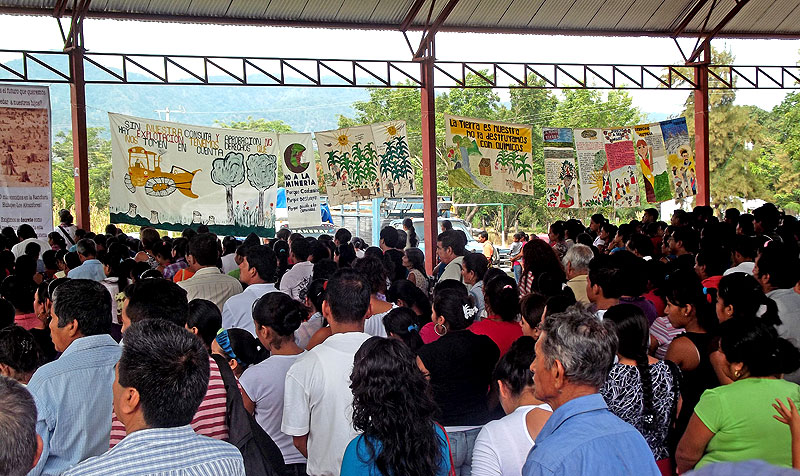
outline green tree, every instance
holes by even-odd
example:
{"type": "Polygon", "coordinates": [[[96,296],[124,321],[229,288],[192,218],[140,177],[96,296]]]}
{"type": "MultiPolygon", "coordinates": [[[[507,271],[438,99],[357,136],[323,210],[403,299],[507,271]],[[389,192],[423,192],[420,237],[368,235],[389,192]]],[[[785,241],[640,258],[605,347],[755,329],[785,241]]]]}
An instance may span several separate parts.
{"type": "Polygon", "coordinates": [[[269,121],[262,118],[256,119],[249,115],[246,121],[234,121],[230,123],[226,123],[218,120],[214,122],[218,127],[253,131],[264,132],[289,133],[295,132],[290,125],[281,120],[275,120],[269,121]]]}
{"type": "MultiPolygon", "coordinates": [[[[111,141],[100,136],[105,133],[105,129],[101,127],[87,129],[89,185],[89,192],[90,202],[99,209],[108,209],[110,197],[109,187],[111,168],[111,141]]],[[[53,157],[52,168],[52,189],[54,202],[61,204],[67,208],[73,207],[75,202],[75,194],[72,133],[63,131],[56,134],[52,152],[53,157]]]]}

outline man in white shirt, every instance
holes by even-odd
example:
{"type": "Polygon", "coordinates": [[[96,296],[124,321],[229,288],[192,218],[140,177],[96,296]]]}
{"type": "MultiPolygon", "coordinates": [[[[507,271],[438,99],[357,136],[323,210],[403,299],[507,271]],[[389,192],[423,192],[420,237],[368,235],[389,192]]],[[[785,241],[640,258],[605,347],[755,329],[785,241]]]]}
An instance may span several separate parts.
{"type": "Polygon", "coordinates": [[[370,286],[364,277],[352,268],[340,269],[328,282],[325,300],[322,305],[322,313],[330,324],[332,335],[323,342],[301,356],[288,371],[285,382],[284,407],[281,431],[293,437],[295,445],[302,454],[308,458],[307,473],[311,476],[339,476],[344,452],[351,440],[358,434],[352,425],[352,392],[349,386],[355,353],[370,336],[364,333],[364,320],[369,310],[370,298],[370,286]]]}
{"type": "Polygon", "coordinates": [[[731,255],[733,266],[725,271],[722,276],[726,276],[732,273],[741,272],[753,275],[753,270],[755,265],[756,249],[756,243],[754,238],[742,235],[736,235],[731,255]]]}
{"type": "Polygon", "coordinates": [[[282,277],[280,283],[280,291],[290,295],[294,299],[304,303],[308,285],[312,278],[314,264],[309,261],[311,249],[310,244],[303,238],[291,240],[290,249],[290,258],[295,264],[282,277]]]}
{"type": "Polygon", "coordinates": [[[195,273],[191,278],[178,283],[187,293],[187,297],[189,301],[196,298],[206,299],[216,304],[222,312],[225,302],[233,296],[242,292],[242,285],[236,278],[221,273],[217,265],[219,259],[218,242],[216,235],[209,233],[201,233],[190,240],[187,260],[189,269],[195,273]]]}
{"type": "Polygon", "coordinates": [[[47,241],[38,239],[35,231],[31,225],[27,224],[22,224],[18,227],[17,236],[21,241],[13,246],[11,250],[16,259],[24,254],[25,254],[25,249],[28,244],[32,242],[37,242],[40,246],[40,254],[47,250],[51,249],[51,247],[47,241]]]}
{"type": "Polygon", "coordinates": [[[252,310],[254,302],[267,293],[277,291],[274,285],[275,272],[277,265],[276,255],[272,249],[264,245],[258,245],[246,249],[243,262],[239,265],[240,275],[239,280],[248,285],[242,293],[232,297],[224,304],[222,314],[222,324],[224,329],[237,328],[248,330],[253,336],[257,337],[252,316],[252,310]]]}
{"type": "Polygon", "coordinates": [[[465,251],[466,241],[461,232],[451,229],[439,234],[437,238],[437,253],[442,263],[446,266],[438,281],[452,279],[463,282],[462,272],[462,264],[465,251]]]}

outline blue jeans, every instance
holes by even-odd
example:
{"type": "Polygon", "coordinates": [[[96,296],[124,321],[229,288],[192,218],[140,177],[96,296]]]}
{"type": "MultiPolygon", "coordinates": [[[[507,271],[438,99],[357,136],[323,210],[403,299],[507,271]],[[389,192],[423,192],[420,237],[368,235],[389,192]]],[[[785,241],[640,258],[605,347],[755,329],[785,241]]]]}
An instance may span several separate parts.
{"type": "Polygon", "coordinates": [[[520,264],[516,264],[512,267],[514,274],[515,280],[519,283],[522,273],[522,267],[520,264]]]}
{"type": "Polygon", "coordinates": [[[472,455],[476,438],[482,428],[476,428],[470,430],[454,432],[448,432],[450,447],[454,470],[456,476],[471,476],[471,471],[472,455]]]}

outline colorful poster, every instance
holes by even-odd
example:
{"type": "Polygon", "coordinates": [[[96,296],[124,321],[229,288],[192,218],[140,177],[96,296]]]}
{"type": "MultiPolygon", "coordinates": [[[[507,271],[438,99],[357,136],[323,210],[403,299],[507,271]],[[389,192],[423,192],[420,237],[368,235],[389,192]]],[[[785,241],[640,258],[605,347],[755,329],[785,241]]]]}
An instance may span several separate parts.
{"type": "Polygon", "coordinates": [[[360,200],[368,200],[382,195],[381,181],[378,166],[378,153],[374,143],[372,127],[367,125],[331,131],[316,132],[315,135],[322,165],[324,179],[327,189],[329,205],[337,205],[350,203],[360,200]]]}
{"type": "Polygon", "coordinates": [[[295,228],[315,227],[321,225],[321,216],[318,180],[311,133],[302,133],[300,134],[280,134],[278,139],[282,172],[283,174],[287,209],[287,220],[290,227],[295,228]]]}
{"type": "Polygon", "coordinates": [[[155,227],[159,229],[179,231],[190,225],[206,224],[212,232],[222,235],[244,236],[252,232],[268,237],[274,235],[275,227],[274,205],[276,200],[279,147],[277,134],[240,130],[213,128],[133,117],[109,113],[112,141],[111,205],[111,222],[155,227]]]}
{"type": "Polygon", "coordinates": [[[414,179],[414,170],[411,160],[407,139],[406,121],[391,121],[371,125],[375,145],[379,158],[378,166],[384,194],[386,198],[409,196],[417,194],[414,179]]]}
{"type": "Polygon", "coordinates": [[[448,182],[451,187],[473,188],[531,195],[534,193],[532,151],[532,130],[530,126],[445,115],[446,151],[445,157],[448,164],[448,182]]]}
{"type": "Polygon", "coordinates": [[[569,208],[579,207],[577,172],[575,162],[575,153],[573,139],[573,130],[566,128],[543,128],[543,137],[544,147],[543,152],[545,169],[546,203],[548,207],[569,208]]]}
{"type": "Polygon", "coordinates": [[[667,157],[661,128],[659,123],[635,125],[633,139],[636,155],[643,178],[642,183],[645,189],[645,196],[648,203],[655,203],[671,199],[672,193],[667,167],[667,157]]]}
{"type": "Polygon", "coordinates": [[[545,180],[546,188],[545,195],[547,199],[546,203],[548,207],[569,208],[577,208],[580,203],[578,199],[577,173],[575,161],[575,153],[573,149],[544,147],[545,180]]]}
{"type": "Polygon", "coordinates": [[[608,164],[602,130],[598,129],[574,129],[574,137],[577,154],[577,163],[579,174],[581,206],[587,207],[613,206],[613,199],[608,164]]]}
{"type": "Polygon", "coordinates": [[[640,205],[639,189],[636,168],[636,162],[632,139],[633,133],[630,127],[602,129],[610,177],[610,181],[615,207],[634,207],[640,205]]]}
{"type": "Polygon", "coordinates": [[[0,162],[2,166],[0,177],[0,227],[12,226],[15,230],[19,225],[26,223],[32,226],[40,238],[46,238],[47,234],[53,230],[53,210],[51,188],[51,159],[50,142],[51,132],[49,91],[47,87],[10,85],[0,84],[0,162]]]}
{"type": "Polygon", "coordinates": [[[671,183],[674,198],[681,198],[696,195],[696,182],[695,161],[690,141],[685,117],[675,119],[666,121],[660,123],[666,150],[668,167],[668,173],[671,183]]]}

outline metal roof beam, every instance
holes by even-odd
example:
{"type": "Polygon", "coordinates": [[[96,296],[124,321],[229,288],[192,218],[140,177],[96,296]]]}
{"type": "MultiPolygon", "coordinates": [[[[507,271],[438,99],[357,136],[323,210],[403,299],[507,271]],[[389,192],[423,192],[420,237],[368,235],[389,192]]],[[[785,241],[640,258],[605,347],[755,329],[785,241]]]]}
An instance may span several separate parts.
{"type": "Polygon", "coordinates": [[[421,58],[425,51],[432,43],[434,37],[457,4],[458,4],[459,0],[449,0],[430,27],[424,35],[416,52],[413,58],[421,58]]]}
{"type": "Polygon", "coordinates": [[[415,0],[408,12],[406,16],[400,26],[400,30],[404,32],[406,31],[416,17],[426,0],[415,0]]]}
{"type": "MultiPolygon", "coordinates": [[[[691,63],[697,60],[708,46],[713,38],[736,16],[749,1],[750,0],[737,0],[736,4],[722,20],[717,25],[710,33],[706,35],[701,44],[698,45],[687,60],[687,63],[691,63]]],[[[710,54],[709,57],[704,58],[704,62],[711,62],[710,54]]]]}
{"type": "Polygon", "coordinates": [[[681,36],[690,23],[696,16],[700,11],[704,5],[709,1],[707,0],[698,0],[698,1],[688,14],[684,18],[678,26],[674,31],[672,35],[673,39],[681,36]]]}

